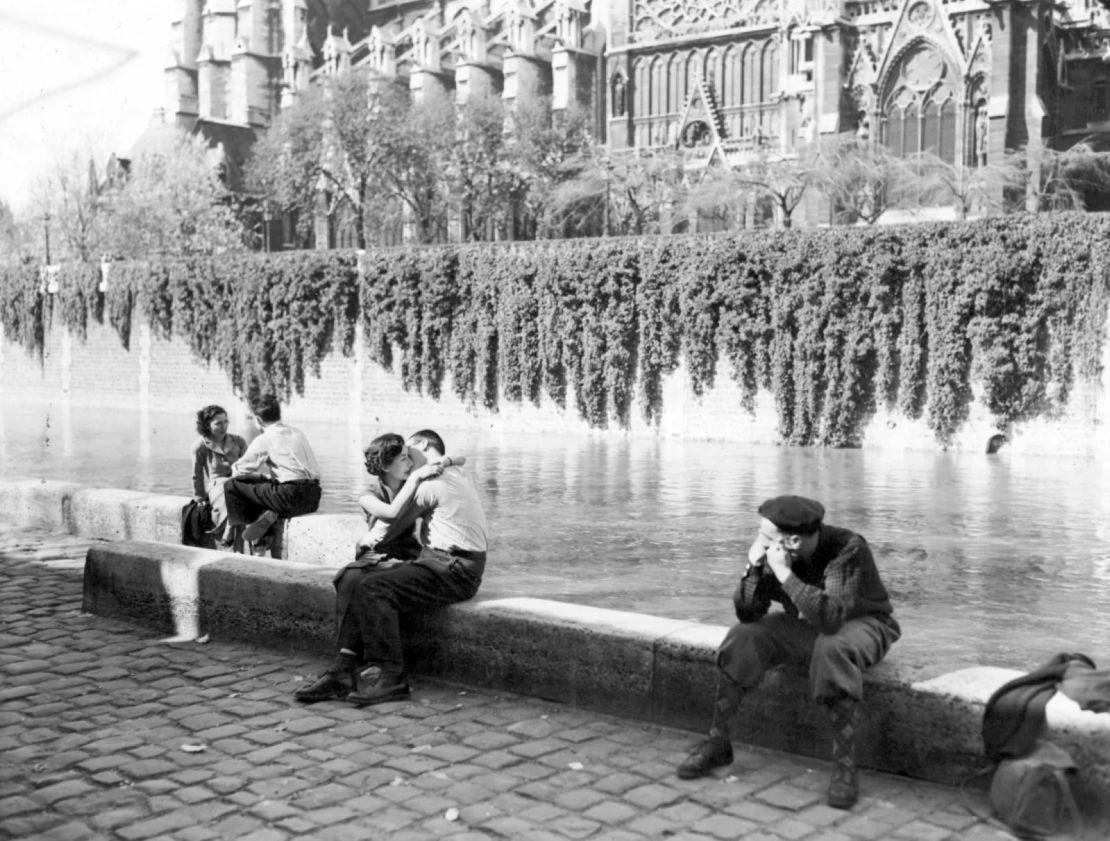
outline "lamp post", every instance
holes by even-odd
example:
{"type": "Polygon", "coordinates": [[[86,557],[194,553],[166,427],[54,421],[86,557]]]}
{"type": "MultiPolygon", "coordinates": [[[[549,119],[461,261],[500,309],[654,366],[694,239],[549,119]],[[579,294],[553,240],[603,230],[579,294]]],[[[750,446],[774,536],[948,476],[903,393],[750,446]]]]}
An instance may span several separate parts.
{"type": "Polygon", "coordinates": [[[44,233],[45,257],[45,265],[51,265],[50,246],[50,221],[51,217],[49,211],[43,213],[44,233]]]}
{"type": "Polygon", "coordinates": [[[263,207],[263,237],[264,251],[268,253],[271,249],[271,224],[273,217],[272,211],[269,202],[266,202],[263,207]]]}

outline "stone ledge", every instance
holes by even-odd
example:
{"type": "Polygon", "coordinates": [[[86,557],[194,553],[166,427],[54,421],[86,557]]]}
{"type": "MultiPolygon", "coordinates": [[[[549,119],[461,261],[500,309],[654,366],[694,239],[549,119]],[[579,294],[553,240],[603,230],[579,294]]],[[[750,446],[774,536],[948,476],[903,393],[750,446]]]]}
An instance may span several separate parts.
{"type": "MultiPolygon", "coordinates": [[[[91,549],[86,567],[85,610],[145,624],[188,639],[201,633],[317,652],[323,658],[332,655],[334,593],[331,583],[335,568],[346,562],[364,523],[355,515],[313,515],[288,521],[278,542],[284,561],[257,559],[180,546],[180,514],[187,497],[88,487],[74,483],[25,478],[0,480],[0,507],[9,521],[121,543],[91,549]]],[[[715,683],[714,653],[727,628],[535,599],[501,598],[486,588],[475,601],[451,607],[413,623],[411,657],[419,672],[465,683],[502,689],[701,732],[709,720],[715,683]]],[[[961,782],[982,763],[980,732],[983,705],[993,690],[1019,672],[988,667],[965,669],[915,684],[899,673],[896,654],[869,674],[860,725],[860,762],[864,766],[948,784],[961,782]]],[[[774,672],[745,703],[739,736],[751,743],[826,758],[827,725],[808,698],[806,682],[797,672],[774,672]]],[[[1047,707],[1049,735],[1080,763],[1079,794],[1089,809],[1110,810],[1110,717],[1081,710],[1058,693],[1047,707]]]]}
{"type": "MultiPolygon", "coordinates": [[[[579,707],[700,732],[709,722],[716,679],[715,651],[727,628],[532,598],[502,598],[485,590],[478,598],[422,617],[408,626],[410,664],[414,672],[466,684],[517,692],[579,707]]],[[[286,649],[316,651],[323,662],[333,655],[334,611],[333,569],[154,543],[123,541],[90,548],[86,562],[83,609],[95,614],[128,620],[186,639],[202,634],[286,649]]],[[[992,690],[1019,673],[1000,669],[968,669],[916,684],[901,679],[896,661],[882,664],[867,675],[866,698],[859,721],[859,759],[861,766],[952,785],[961,783],[982,765],[980,728],[984,702],[992,690]]],[[[779,669],[745,701],[739,738],[751,743],[827,759],[828,730],[822,714],[810,700],[804,674],[779,669]]],[[[1110,792],[1110,718],[1064,709],[1058,703],[1048,718],[1052,736],[1084,767],[1077,788],[1088,812],[1110,792]]]]}
{"type": "MultiPolygon", "coordinates": [[[[176,544],[181,542],[181,512],[191,497],[85,486],[80,484],[33,478],[0,479],[0,508],[12,522],[106,540],[137,540],[176,544]]],[[[314,515],[280,521],[272,553],[274,557],[305,563],[335,567],[352,558],[355,540],[365,529],[365,521],[358,515],[314,515]]]]}

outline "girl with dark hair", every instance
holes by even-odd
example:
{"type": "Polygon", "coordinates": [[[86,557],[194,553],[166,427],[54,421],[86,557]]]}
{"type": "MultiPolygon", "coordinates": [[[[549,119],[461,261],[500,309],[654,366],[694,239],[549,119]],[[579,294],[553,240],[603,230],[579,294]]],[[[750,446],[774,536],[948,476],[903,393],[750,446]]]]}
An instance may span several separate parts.
{"type": "Polygon", "coordinates": [[[193,499],[199,503],[208,503],[211,507],[212,533],[219,534],[224,530],[227,514],[224,502],[223,485],[231,475],[231,467],[243,454],[248,446],[242,437],[228,432],[228,415],[220,405],[207,405],[196,413],[196,428],[200,437],[193,447],[193,499]]]}

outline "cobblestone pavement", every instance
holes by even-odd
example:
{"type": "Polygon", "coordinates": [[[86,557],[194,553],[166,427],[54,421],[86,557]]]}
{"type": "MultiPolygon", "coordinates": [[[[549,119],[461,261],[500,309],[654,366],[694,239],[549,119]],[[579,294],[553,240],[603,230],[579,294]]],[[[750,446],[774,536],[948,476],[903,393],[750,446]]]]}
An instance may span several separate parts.
{"type": "Polygon", "coordinates": [[[1011,835],[990,819],[983,795],[865,772],[862,801],[851,813],[824,806],[826,764],[768,750],[739,750],[734,768],[715,778],[680,782],[672,769],[696,738],[692,734],[575,710],[526,698],[417,680],[412,700],[361,710],[337,702],[299,707],[290,694],[320,663],[240,643],[167,643],[148,630],[81,613],[81,573],[86,542],[27,529],[5,528],[0,537],[0,837],[47,839],[359,839],[692,839],[899,839],[921,841],[1008,839],[1011,835]]]}

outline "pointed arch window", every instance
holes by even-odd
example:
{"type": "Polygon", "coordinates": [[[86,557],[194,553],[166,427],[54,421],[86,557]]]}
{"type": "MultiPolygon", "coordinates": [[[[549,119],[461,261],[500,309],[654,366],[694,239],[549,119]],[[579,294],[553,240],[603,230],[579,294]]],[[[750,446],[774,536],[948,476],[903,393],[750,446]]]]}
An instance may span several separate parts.
{"type": "Polygon", "coordinates": [[[754,45],[748,44],[744,49],[742,62],[743,72],[743,87],[742,104],[751,105],[759,101],[759,75],[758,50],[754,45]]]}
{"type": "Polygon", "coordinates": [[[953,82],[957,77],[946,59],[934,45],[922,41],[912,46],[903,56],[888,83],[882,106],[884,143],[891,152],[901,157],[907,157],[927,152],[950,164],[955,164],[957,158],[956,137],[956,109],[953,82]]]}
{"type": "Polygon", "coordinates": [[[665,82],[662,59],[657,56],[651,61],[651,94],[649,112],[649,116],[657,116],[665,112],[665,82]]]}
{"type": "Polygon", "coordinates": [[[710,85],[716,95],[719,99],[722,88],[720,73],[720,54],[716,47],[712,47],[705,53],[702,76],[710,85]]]}
{"type": "Polygon", "coordinates": [[[638,117],[646,116],[649,112],[649,83],[646,62],[642,59],[636,59],[633,64],[633,116],[638,117]]]}
{"type": "Polygon", "coordinates": [[[722,66],[721,102],[724,107],[733,107],[741,104],[741,67],[738,50],[735,45],[730,45],[726,50],[723,57],[722,66]]]}
{"type": "Polygon", "coordinates": [[[760,80],[760,102],[769,102],[774,94],[779,90],[778,73],[778,44],[774,41],[768,41],[765,45],[762,52],[762,64],[760,80]]]}
{"type": "Polygon", "coordinates": [[[668,60],[667,69],[668,91],[667,112],[676,112],[681,108],[680,104],[682,100],[682,87],[681,58],[676,54],[672,54],[668,60]]]}

